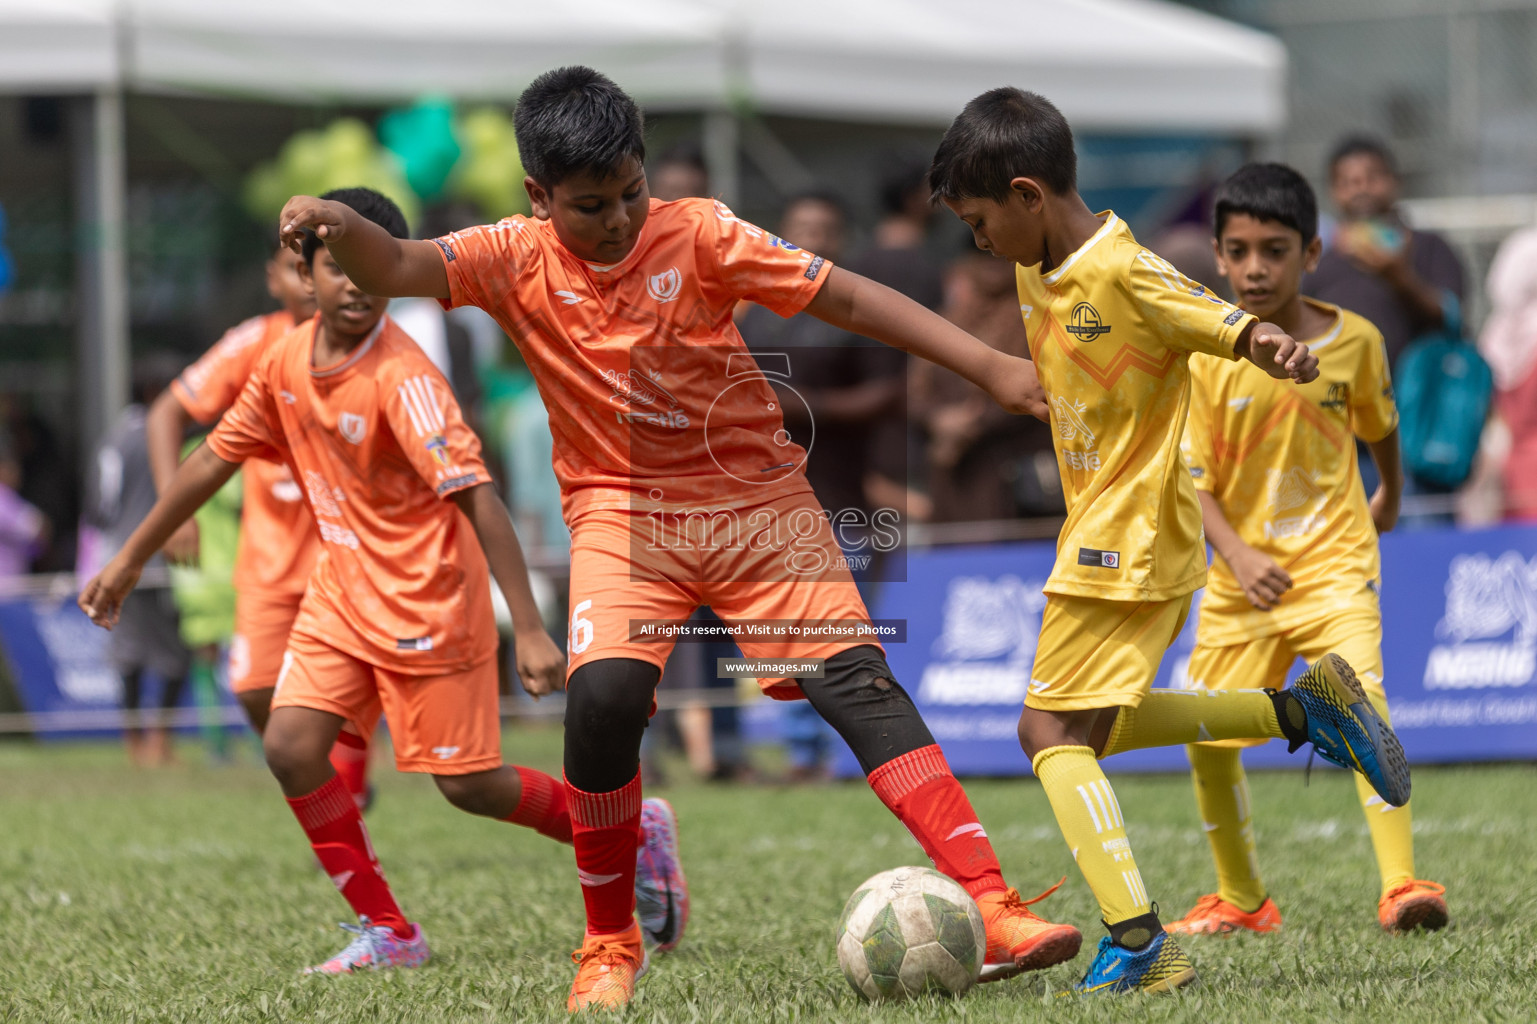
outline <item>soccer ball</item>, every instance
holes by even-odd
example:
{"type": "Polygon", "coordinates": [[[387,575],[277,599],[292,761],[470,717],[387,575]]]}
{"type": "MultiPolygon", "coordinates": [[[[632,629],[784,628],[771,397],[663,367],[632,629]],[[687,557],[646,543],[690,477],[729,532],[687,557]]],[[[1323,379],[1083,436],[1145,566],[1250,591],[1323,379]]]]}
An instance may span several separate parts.
{"type": "Polygon", "coordinates": [[[977,981],[986,953],[985,927],[979,908],[967,892],[953,880],[927,867],[902,867],[876,874],[861,885],[849,899],[837,924],[837,955],[844,973],[854,990],[869,1000],[901,1000],[918,994],[930,987],[955,995],[964,994],[977,981]]]}

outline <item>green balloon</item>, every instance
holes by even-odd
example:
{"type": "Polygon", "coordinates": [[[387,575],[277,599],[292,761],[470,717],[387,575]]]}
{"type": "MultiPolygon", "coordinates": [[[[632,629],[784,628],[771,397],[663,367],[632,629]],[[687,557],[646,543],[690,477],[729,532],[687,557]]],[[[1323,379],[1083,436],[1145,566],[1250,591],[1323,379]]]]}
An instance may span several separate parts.
{"type": "Polygon", "coordinates": [[[379,123],[379,135],[385,146],[398,159],[406,181],[417,195],[429,202],[440,198],[461,154],[461,147],[455,132],[453,106],[445,100],[424,98],[412,106],[388,112],[379,123]]]}

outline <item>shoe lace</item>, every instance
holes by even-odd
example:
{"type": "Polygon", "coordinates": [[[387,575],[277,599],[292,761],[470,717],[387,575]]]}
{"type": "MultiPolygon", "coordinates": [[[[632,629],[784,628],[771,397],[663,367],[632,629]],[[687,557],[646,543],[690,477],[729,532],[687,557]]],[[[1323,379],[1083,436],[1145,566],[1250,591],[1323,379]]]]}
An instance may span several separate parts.
{"type": "Polygon", "coordinates": [[[334,959],[344,959],[354,963],[360,960],[365,954],[372,956],[376,950],[374,927],[367,917],[360,917],[358,925],[340,921],[339,927],[356,936],[334,959]]]}
{"type": "Polygon", "coordinates": [[[617,943],[598,941],[574,951],[571,956],[572,962],[581,967],[592,965],[613,967],[633,965],[635,958],[633,954],[625,945],[617,943]]]}
{"type": "Polygon", "coordinates": [[[1439,895],[1444,895],[1446,890],[1443,885],[1425,880],[1411,879],[1392,888],[1384,895],[1383,900],[1388,901],[1411,892],[1424,891],[1439,895]]]}
{"type": "Polygon", "coordinates": [[[1205,912],[1209,912],[1217,910],[1223,901],[1219,893],[1212,893],[1201,896],[1197,901],[1192,911],[1192,915],[1205,912]]]}
{"type": "Polygon", "coordinates": [[[1059,881],[1040,894],[1027,900],[1021,899],[1018,890],[1012,887],[1005,890],[1002,905],[1005,909],[1023,909],[1042,901],[1050,896],[1064,884],[1067,876],[1064,875],[1059,881]]]}

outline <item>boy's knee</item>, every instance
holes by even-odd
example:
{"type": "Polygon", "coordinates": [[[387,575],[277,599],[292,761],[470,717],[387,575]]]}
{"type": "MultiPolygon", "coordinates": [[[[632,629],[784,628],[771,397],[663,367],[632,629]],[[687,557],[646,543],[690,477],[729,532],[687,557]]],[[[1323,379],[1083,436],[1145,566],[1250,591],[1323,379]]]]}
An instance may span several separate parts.
{"type": "Polygon", "coordinates": [[[454,807],[471,814],[485,814],[486,790],[484,772],[467,775],[447,776],[432,776],[439,791],[454,807]]]}
{"type": "Polygon", "coordinates": [[[1099,709],[1056,712],[1027,706],[1022,709],[1017,730],[1018,738],[1022,749],[1032,761],[1043,751],[1058,746],[1094,746],[1090,737],[1101,714],[1099,709]]]}

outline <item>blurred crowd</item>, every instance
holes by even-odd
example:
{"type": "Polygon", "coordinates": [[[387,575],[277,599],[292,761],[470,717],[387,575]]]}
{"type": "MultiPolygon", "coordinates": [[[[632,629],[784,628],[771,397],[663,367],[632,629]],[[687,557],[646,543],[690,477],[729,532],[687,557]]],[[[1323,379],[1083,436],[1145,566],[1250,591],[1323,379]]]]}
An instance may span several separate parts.
{"type": "MultiPolygon", "coordinates": [[[[825,507],[864,515],[889,508],[936,540],[1014,538],[1020,522],[1036,522],[1045,537],[1065,511],[1049,425],[1003,413],[980,390],[951,373],[801,315],[788,319],[745,303],[736,321],[753,352],[788,354],[784,372],[770,377],[783,394],[787,429],[796,440],[814,436],[806,472],[825,507]]],[[[1423,339],[1467,337],[1492,373],[1493,395],[1477,454],[1459,480],[1410,475],[1404,507],[1406,524],[1537,519],[1537,225],[1506,238],[1483,284],[1490,311],[1483,324],[1467,324],[1461,313],[1473,283],[1447,240],[1409,225],[1400,210],[1400,178],[1392,151],[1371,137],[1341,139],[1326,168],[1324,252],[1302,291],[1367,316],[1382,332],[1395,377],[1423,339]]],[[[825,187],[790,196],[769,228],[786,241],[895,288],[1003,352],[1029,355],[1010,264],[974,251],[959,252],[930,200],[923,155],[889,155],[880,163],[878,221],[861,229],[850,219],[848,197],[825,187]]],[[[91,568],[111,553],[154,500],[143,444],[144,412],[180,368],[158,357],[136,366],[134,402],[90,456],[82,495],[45,423],[0,397],[0,583],[33,572],[91,568]],[[62,518],[72,506],[85,509],[80,525],[62,518]]],[[[446,313],[431,300],[397,300],[390,312],[443,370],[487,447],[524,543],[550,571],[535,587],[553,610],[563,608],[559,567],[567,547],[545,410],[516,352],[489,318],[474,308],[446,313]]],[[[145,673],[161,679],[159,704],[172,707],[188,677],[203,692],[228,628],[220,625],[217,560],[205,554],[201,587],[147,590],[137,595],[134,627],[113,633],[113,654],[130,708],[139,706],[145,673]]],[[[751,778],[734,680],[716,679],[717,644],[680,645],[662,681],[678,709],[651,732],[679,745],[690,771],[711,779],[751,778]]],[[[1217,272],[1203,203],[1194,202],[1188,220],[1169,224],[1142,240],[1193,280],[1223,295],[1229,287],[1217,272]]],[[[808,707],[783,710],[790,779],[813,780],[828,774],[829,733],[808,707]]],[[[699,148],[685,144],[662,153],[649,169],[652,194],[662,200],[714,194],[699,148]]],[[[430,238],[474,221],[465,210],[429,210],[418,234],[430,238]]],[[[137,760],[167,757],[162,728],[129,737],[137,760]]],[[[657,747],[647,745],[647,771],[661,773],[657,747]]],[[[222,515],[238,520],[238,486],[222,515]]],[[[874,590],[877,572],[860,584],[874,590]]]]}

